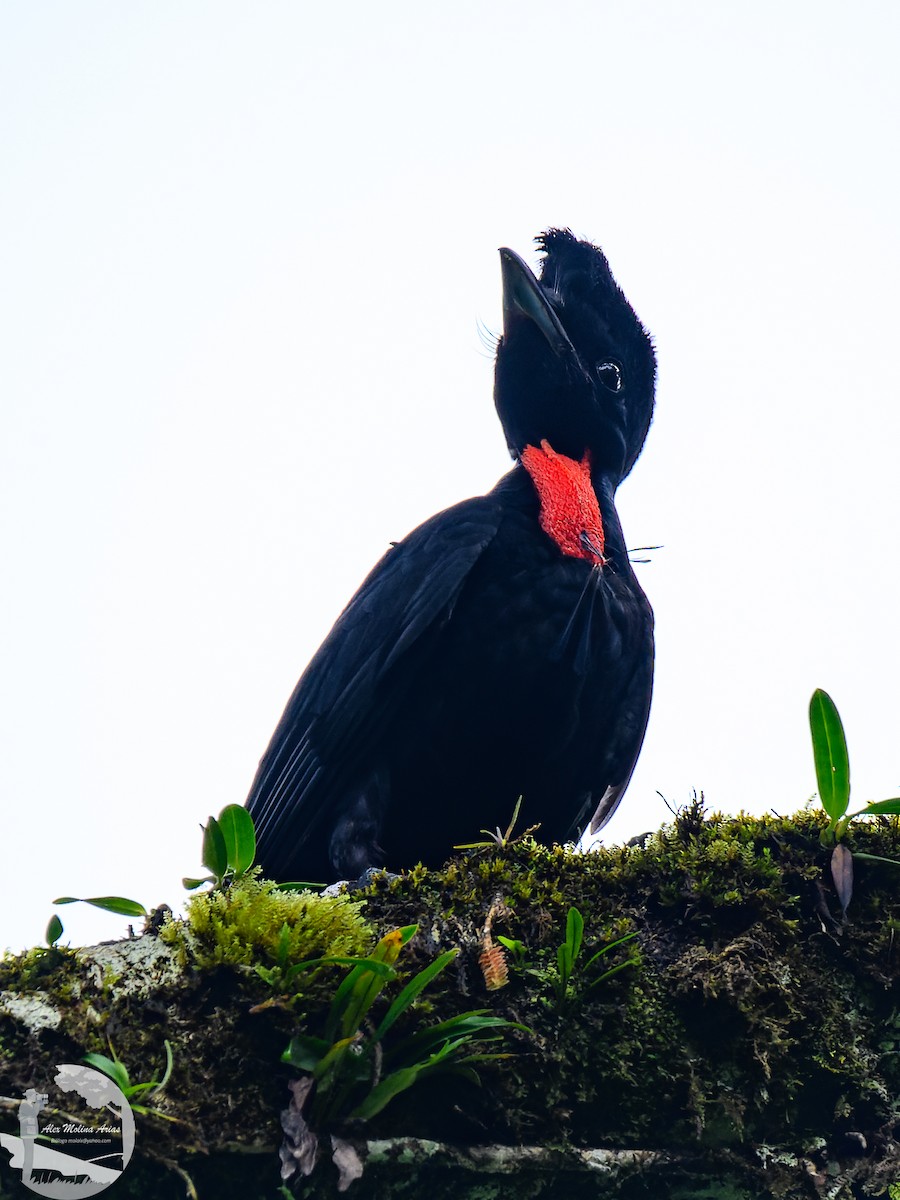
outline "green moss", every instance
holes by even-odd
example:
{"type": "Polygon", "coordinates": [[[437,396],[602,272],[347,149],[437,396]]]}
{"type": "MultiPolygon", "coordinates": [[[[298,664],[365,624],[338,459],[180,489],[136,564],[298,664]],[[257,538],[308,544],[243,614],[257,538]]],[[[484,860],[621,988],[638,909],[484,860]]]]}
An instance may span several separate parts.
{"type": "MultiPolygon", "coordinates": [[[[281,893],[255,878],[190,900],[187,919],[166,924],[159,935],[182,955],[184,971],[164,976],[155,991],[129,992],[133,970],[111,984],[98,968],[88,982],[65,952],[37,951],[0,966],[0,982],[15,991],[39,990],[64,1009],[62,1031],[34,1034],[3,1094],[18,1095],[41,1061],[76,1061],[85,1050],[105,1051],[107,1036],[134,1074],[149,1078],[161,1060],[163,1036],[173,1043],[176,1066],[163,1102],[181,1124],[145,1140],[169,1158],[235,1140],[277,1145],[289,1071],[278,1059],[295,1031],[318,1035],[344,970],[332,966],[306,978],[300,1006],[246,968],[367,952],[376,934],[416,922],[420,930],[396,964],[407,978],[452,946],[461,952],[394,1026],[397,1038],[475,1007],[528,1027],[506,1035],[503,1059],[477,1064],[482,1087],[455,1076],[415,1084],[361,1132],[372,1137],[411,1136],[443,1142],[609,1147],[724,1154],[757,1167],[767,1146],[764,1169],[790,1179],[832,1169],[846,1150],[860,1179],[882,1180],[876,1173],[900,1161],[895,1132],[900,1132],[900,891],[896,870],[859,859],[847,925],[831,885],[820,814],[727,818],[693,805],[641,845],[603,848],[587,855],[526,840],[460,855],[438,872],[419,866],[397,879],[382,878],[352,899],[281,893]],[[576,970],[572,997],[560,1012],[550,984],[570,904],[585,920],[583,959],[626,930],[639,935],[601,961],[604,967],[636,954],[639,962],[589,992],[576,970]],[[478,961],[486,927],[524,945],[524,963],[510,963],[509,985],[489,992],[478,961]],[[862,1137],[869,1148],[864,1159],[854,1148],[862,1137]]],[[[897,822],[881,819],[852,825],[847,840],[852,849],[893,859],[900,856],[897,822]]],[[[0,1022],[4,1051],[17,1035],[11,1017],[0,1022]]],[[[376,1024],[402,978],[372,1008],[376,1024]]],[[[804,1195],[775,1182],[765,1195],[804,1195]]],[[[335,1132],[352,1138],[362,1131],[347,1126],[335,1132]]]]}
{"type": "Polygon", "coordinates": [[[191,955],[199,966],[208,968],[220,965],[249,966],[255,963],[283,962],[294,963],[326,955],[350,956],[368,953],[374,939],[374,930],[361,914],[362,900],[345,897],[324,897],[316,893],[278,891],[273,883],[258,878],[258,874],[252,872],[224,890],[211,890],[194,896],[188,901],[186,922],[169,919],[160,932],[160,939],[175,947],[189,944],[191,955]]]}
{"type": "MultiPolygon", "coordinates": [[[[585,856],[524,841],[455,859],[440,873],[417,868],[398,881],[377,884],[368,898],[367,915],[387,924],[427,918],[427,951],[462,944],[458,986],[534,1031],[467,1105],[470,1118],[511,1139],[556,1136],[584,1145],[733,1145],[763,1140],[778,1144],[788,1127],[808,1140],[825,1130],[875,1129],[900,1117],[896,990],[900,969],[893,947],[900,905],[894,874],[861,862],[846,930],[827,873],[827,852],[820,846],[822,815],[807,811],[793,818],[706,815],[698,802],[641,845],[601,849],[585,856]],[[622,952],[639,951],[640,963],[556,1013],[546,1002],[546,986],[534,974],[513,970],[508,988],[485,994],[477,962],[482,927],[493,909],[492,930],[523,942],[529,968],[550,971],[570,903],[585,917],[585,946],[595,948],[629,928],[639,934],[622,952]]],[[[872,854],[898,857],[896,822],[859,823],[851,832],[850,845],[872,854]]],[[[453,1010],[448,981],[431,999],[436,1013],[453,1010]]],[[[440,1136],[420,1115],[403,1114],[423,1135],[440,1136]]]]}

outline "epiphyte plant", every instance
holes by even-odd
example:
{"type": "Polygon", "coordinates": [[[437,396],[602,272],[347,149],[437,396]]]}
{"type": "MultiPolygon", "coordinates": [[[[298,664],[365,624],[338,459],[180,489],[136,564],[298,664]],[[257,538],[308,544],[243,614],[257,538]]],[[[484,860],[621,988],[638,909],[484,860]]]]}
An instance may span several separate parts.
{"type": "MultiPolygon", "coordinates": [[[[830,866],[833,880],[845,916],[852,895],[853,881],[853,856],[842,840],[850,822],[859,816],[900,814],[900,798],[872,802],[853,812],[848,812],[850,800],[850,779],[849,758],[845,734],[839,713],[830,695],[822,689],[815,689],[809,704],[809,718],[819,798],[829,822],[821,836],[823,846],[833,846],[830,866]]],[[[896,860],[856,852],[856,858],[900,865],[896,860]]]]}
{"type": "MultiPolygon", "coordinates": [[[[202,863],[211,873],[201,878],[184,878],[183,885],[191,891],[206,883],[212,884],[213,888],[223,888],[247,874],[255,861],[256,843],[253,820],[243,806],[232,804],[223,808],[217,819],[211,815],[203,828],[202,863]]],[[[122,916],[147,919],[151,914],[140,902],[122,896],[104,896],[85,898],[65,896],[54,899],[53,904],[85,903],[122,916]]],[[[55,946],[64,931],[61,919],[54,913],[47,927],[46,938],[48,945],[55,946]]]]}
{"type": "MultiPolygon", "coordinates": [[[[402,949],[418,929],[413,924],[386,933],[366,959],[357,959],[334,993],[321,1037],[297,1032],[281,1058],[304,1074],[292,1086],[294,1099],[285,1128],[286,1146],[282,1152],[287,1166],[286,1179],[295,1171],[307,1176],[314,1169],[319,1150],[319,1135],[347,1121],[366,1121],[379,1114],[395,1097],[426,1076],[447,1070],[479,1083],[476,1064],[509,1055],[480,1049],[503,1036],[498,1030],[525,1027],[489,1014],[485,1008],[462,1013],[385,1043],[385,1038],[423,990],[457,955],[458,949],[446,950],[409,980],[376,1023],[369,1012],[386,985],[397,977],[396,962],[402,949]]],[[[332,1133],[336,1161],[344,1153],[342,1141],[332,1133]]],[[[342,960],[319,959],[297,967],[312,967],[342,960]]]]}

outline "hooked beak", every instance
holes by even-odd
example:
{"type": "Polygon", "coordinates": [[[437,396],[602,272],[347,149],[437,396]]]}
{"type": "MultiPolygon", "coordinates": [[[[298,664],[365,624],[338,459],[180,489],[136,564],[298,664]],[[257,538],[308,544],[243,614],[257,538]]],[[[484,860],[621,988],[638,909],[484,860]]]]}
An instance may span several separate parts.
{"type": "Polygon", "coordinates": [[[554,352],[560,356],[572,355],[577,359],[577,354],[556,313],[531,270],[520,256],[507,247],[500,247],[503,292],[503,308],[504,336],[508,336],[513,322],[524,317],[532,321],[543,335],[554,352]]]}

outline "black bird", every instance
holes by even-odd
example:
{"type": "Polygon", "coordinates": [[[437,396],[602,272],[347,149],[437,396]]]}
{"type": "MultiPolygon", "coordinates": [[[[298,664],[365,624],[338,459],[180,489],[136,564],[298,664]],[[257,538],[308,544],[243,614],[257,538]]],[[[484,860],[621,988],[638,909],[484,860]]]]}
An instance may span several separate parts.
{"type": "Polygon", "coordinates": [[[651,699],[653,664],[653,613],[632,571],[613,497],[641,451],[654,409],[655,359],[651,340],[616,283],[601,250],[556,228],[537,239],[544,256],[539,280],[511,249],[500,249],[503,285],[503,331],[496,353],[495,405],[516,465],[487,495],[464,501],[429,519],[386,553],[351,600],[296,686],[255,777],[247,803],[256,823],[260,864],[272,878],[317,881],[357,877],[369,867],[437,866],[482,829],[507,825],[520,795],[524,824],[540,823],[539,837],[548,843],[576,839],[588,821],[595,832],[610,818],[627,786],[643,739],[651,699]]]}

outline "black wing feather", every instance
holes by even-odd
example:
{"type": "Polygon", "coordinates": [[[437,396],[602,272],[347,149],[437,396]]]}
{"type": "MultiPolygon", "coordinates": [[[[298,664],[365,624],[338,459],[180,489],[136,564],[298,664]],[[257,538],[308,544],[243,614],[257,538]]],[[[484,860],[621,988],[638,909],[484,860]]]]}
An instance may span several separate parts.
{"type": "Polygon", "coordinates": [[[355,781],[377,761],[377,749],[414,678],[425,669],[435,636],[448,621],[471,570],[498,530],[503,508],[495,497],[481,497],[463,502],[431,518],[383,556],[351,600],[298,682],[259,766],[247,803],[257,829],[258,857],[265,870],[279,876],[304,860],[299,849],[317,836],[325,821],[330,830],[355,781]]]}

